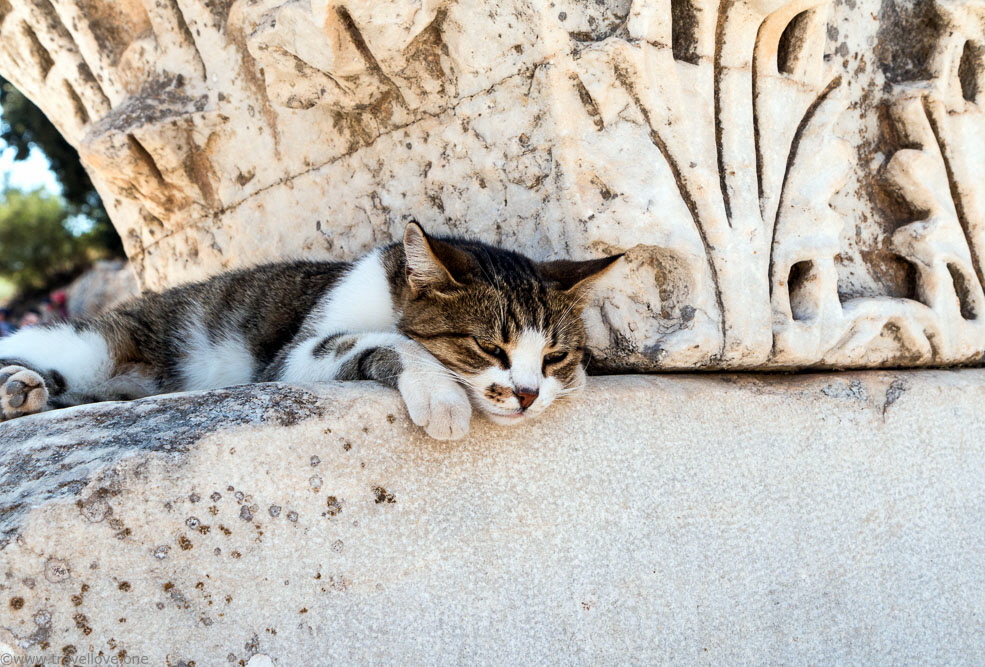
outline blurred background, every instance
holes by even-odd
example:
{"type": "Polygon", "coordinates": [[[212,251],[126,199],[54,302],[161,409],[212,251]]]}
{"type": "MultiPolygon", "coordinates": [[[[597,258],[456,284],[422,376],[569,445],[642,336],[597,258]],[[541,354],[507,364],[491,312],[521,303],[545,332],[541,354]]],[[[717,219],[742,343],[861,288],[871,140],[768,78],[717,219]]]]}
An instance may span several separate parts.
{"type": "Polygon", "coordinates": [[[74,148],[67,143],[39,109],[7,81],[0,77],[0,336],[8,335],[18,328],[73,317],[91,316],[137,293],[136,282],[126,263],[121,242],[74,148]]]}

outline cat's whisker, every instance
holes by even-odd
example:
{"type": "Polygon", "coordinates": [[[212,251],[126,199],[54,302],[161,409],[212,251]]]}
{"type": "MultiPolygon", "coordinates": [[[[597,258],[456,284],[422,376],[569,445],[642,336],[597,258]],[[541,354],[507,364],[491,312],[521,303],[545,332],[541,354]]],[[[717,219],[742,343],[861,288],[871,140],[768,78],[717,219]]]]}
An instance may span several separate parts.
{"type": "Polygon", "coordinates": [[[463,378],[449,369],[438,364],[428,363],[411,362],[407,367],[418,371],[451,378],[462,380],[463,378]]]}
{"type": "MultiPolygon", "coordinates": [[[[380,375],[374,378],[374,380],[385,383],[388,380],[398,380],[401,376],[401,374],[390,374],[388,375],[380,375]]],[[[434,378],[438,378],[449,379],[464,386],[468,386],[462,381],[452,377],[436,374],[429,375],[426,373],[421,374],[434,378]]]]}
{"type": "MultiPolygon", "coordinates": [[[[449,379],[465,387],[470,387],[470,384],[462,377],[452,370],[436,362],[427,361],[420,359],[409,360],[409,367],[414,369],[418,373],[431,377],[435,377],[449,379]]],[[[399,374],[385,377],[388,379],[399,378],[399,374]]]]}
{"type": "MultiPolygon", "coordinates": [[[[466,381],[459,377],[438,371],[427,369],[423,369],[414,371],[416,376],[432,379],[441,379],[450,380],[460,385],[467,387],[469,386],[466,381]]],[[[373,379],[380,382],[389,383],[386,381],[398,381],[404,372],[399,373],[383,374],[376,375],[373,379]]]]}
{"type": "Polygon", "coordinates": [[[593,361],[593,355],[591,349],[586,346],[583,351],[583,363],[582,365],[584,369],[587,369],[593,361]]]}
{"type": "Polygon", "coordinates": [[[419,359],[413,359],[410,363],[413,367],[418,368],[432,369],[446,375],[461,380],[465,381],[460,375],[451,369],[437,362],[427,361],[419,359]]]}
{"type": "Polygon", "coordinates": [[[581,306],[585,299],[580,297],[571,301],[559,317],[559,333],[562,334],[567,333],[569,326],[575,324],[580,320],[580,316],[576,317],[570,317],[575,308],[581,306]]]}

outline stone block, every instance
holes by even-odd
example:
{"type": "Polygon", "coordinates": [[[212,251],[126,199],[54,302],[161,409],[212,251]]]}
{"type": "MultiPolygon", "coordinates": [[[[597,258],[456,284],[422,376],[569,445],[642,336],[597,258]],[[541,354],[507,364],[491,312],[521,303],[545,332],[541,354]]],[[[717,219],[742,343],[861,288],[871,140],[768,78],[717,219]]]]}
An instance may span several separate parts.
{"type": "Polygon", "coordinates": [[[259,385],[62,410],[0,424],[0,647],[16,655],[141,657],[149,664],[459,664],[464,663],[573,664],[681,662],[819,664],[974,664],[985,651],[985,528],[984,371],[963,370],[778,376],[728,375],[593,378],[584,395],[558,405],[531,426],[511,429],[477,421],[467,440],[448,444],[428,439],[407,420],[397,394],[366,382],[312,386],[259,385]]]}

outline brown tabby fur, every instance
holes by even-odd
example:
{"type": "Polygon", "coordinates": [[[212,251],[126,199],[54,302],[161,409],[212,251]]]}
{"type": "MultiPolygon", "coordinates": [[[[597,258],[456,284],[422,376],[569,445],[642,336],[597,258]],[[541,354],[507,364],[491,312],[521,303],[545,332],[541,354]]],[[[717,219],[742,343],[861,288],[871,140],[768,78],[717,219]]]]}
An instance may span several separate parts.
{"type": "MultiPolygon", "coordinates": [[[[525,332],[537,332],[537,346],[543,345],[540,375],[566,388],[578,383],[585,349],[585,332],[580,316],[590,284],[618,258],[538,263],[516,253],[467,239],[429,237],[414,223],[409,224],[403,242],[386,246],[360,263],[293,261],[225,273],[209,280],[143,296],[97,318],[36,332],[25,331],[0,342],[0,418],[10,418],[49,408],[100,400],[131,399],[151,394],[197,388],[212,377],[241,381],[374,379],[401,390],[416,423],[459,419],[465,410],[451,385],[416,407],[412,379],[420,385],[431,374],[468,388],[470,399],[487,411],[502,408],[518,415],[537,399],[538,387],[519,386],[509,378],[525,332]],[[103,349],[98,341],[103,340],[112,368],[107,377],[87,377],[85,353],[103,349]],[[49,368],[44,345],[63,344],[78,345],[78,355],[49,368]],[[335,313],[332,299],[347,300],[366,312],[335,313]],[[494,375],[497,368],[504,379],[481,387],[466,387],[474,378],[494,375]],[[356,323],[367,319],[392,323],[366,331],[356,323]],[[433,416],[452,403],[454,416],[433,416]]],[[[463,429],[449,426],[452,438],[463,429]]]]}

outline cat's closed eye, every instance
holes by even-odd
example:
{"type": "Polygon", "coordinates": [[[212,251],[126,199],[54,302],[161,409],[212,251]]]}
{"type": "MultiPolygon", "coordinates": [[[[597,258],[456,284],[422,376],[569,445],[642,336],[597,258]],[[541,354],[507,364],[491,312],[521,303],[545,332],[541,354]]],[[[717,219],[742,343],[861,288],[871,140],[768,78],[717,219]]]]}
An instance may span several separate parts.
{"type": "Polygon", "coordinates": [[[504,367],[509,365],[509,357],[505,350],[496,344],[473,337],[473,340],[478,347],[486,354],[496,359],[504,365],[504,367]]]}
{"type": "Polygon", "coordinates": [[[549,353],[544,356],[544,363],[548,365],[551,364],[555,364],[559,363],[563,361],[567,358],[568,354],[567,350],[559,350],[549,353]]]}

